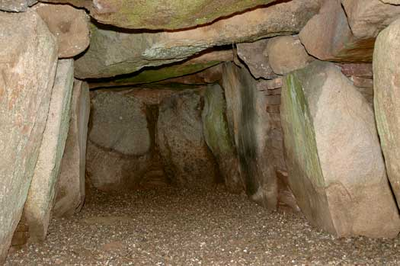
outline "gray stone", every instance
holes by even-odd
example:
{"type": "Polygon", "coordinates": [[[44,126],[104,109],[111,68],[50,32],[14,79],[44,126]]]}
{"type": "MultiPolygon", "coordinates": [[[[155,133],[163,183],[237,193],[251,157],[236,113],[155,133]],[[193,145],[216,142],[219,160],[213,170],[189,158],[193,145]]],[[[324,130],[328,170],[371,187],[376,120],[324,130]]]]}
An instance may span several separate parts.
{"type": "Polygon", "coordinates": [[[271,151],[272,147],[272,142],[268,135],[271,128],[269,115],[266,111],[266,104],[263,92],[257,89],[257,83],[246,69],[241,69],[230,63],[224,64],[223,77],[223,87],[225,91],[227,106],[227,117],[231,135],[234,139],[239,158],[241,176],[245,183],[246,191],[250,198],[260,204],[268,208],[273,210],[277,208],[278,195],[277,180],[274,158],[271,151]]]}
{"type": "Polygon", "coordinates": [[[204,139],[201,112],[201,106],[202,98],[198,90],[189,90],[175,94],[168,98],[164,99],[159,108],[159,115],[157,125],[157,140],[165,171],[172,183],[178,186],[190,188],[203,187],[210,187],[214,185],[217,177],[215,160],[204,139]]]}
{"type": "Polygon", "coordinates": [[[25,13],[18,14],[0,13],[0,56],[1,60],[0,67],[0,120],[0,148],[2,152],[0,158],[0,264],[5,260],[13,233],[20,219],[37,160],[48,113],[57,60],[57,49],[56,42],[45,24],[35,12],[30,11],[25,13]]]}
{"type": "Polygon", "coordinates": [[[103,190],[121,190],[130,189],[134,187],[139,183],[145,172],[149,164],[152,141],[150,136],[149,125],[147,119],[147,112],[146,107],[142,101],[124,91],[98,90],[91,93],[92,112],[91,117],[87,156],[87,172],[90,180],[96,188],[103,190]]]}
{"type": "Polygon", "coordinates": [[[266,37],[298,32],[314,14],[318,12],[320,4],[318,0],[294,0],[292,1],[254,10],[228,18],[219,20],[212,24],[186,30],[144,33],[118,32],[104,27],[92,25],[91,30],[91,45],[85,54],[76,61],[76,78],[92,78],[111,77],[123,74],[132,73],[146,67],[158,66],[174,62],[181,61],[210,47],[242,42],[249,42],[266,37]]]}
{"type": "Polygon", "coordinates": [[[35,0],[0,0],[0,10],[4,11],[17,12],[22,12],[27,11],[28,7],[33,5],[39,1],[35,0]]]}
{"type": "Polygon", "coordinates": [[[361,235],[371,237],[396,237],[400,229],[400,222],[398,212],[387,179],[372,109],[363,97],[346,77],[341,73],[339,68],[330,63],[322,62],[316,62],[303,69],[293,72],[286,76],[282,93],[282,122],[289,174],[289,184],[303,213],[312,224],[338,236],[361,235]]]}
{"type": "Polygon", "coordinates": [[[208,146],[216,158],[219,168],[221,174],[224,179],[225,187],[231,192],[238,193],[244,190],[244,186],[240,174],[239,163],[234,145],[233,139],[230,134],[226,117],[226,103],[223,90],[219,85],[211,85],[206,88],[204,99],[204,108],[202,114],[203,130],[205,139],[208,146]]]}
{"type": "Polygon", "coordinates": [[[400,112],[399,98],[400,96],[400,70],[398,66],[400,61],[400,57],[398,53],[400,48],[400,20],[397,20],[379,34],[376,43],[375,48],[373,65],[374,79],[374,91],[375,97],[374,99],[376,120],[382,148],[384,154],[387,172],[398,206],[400,206],[400,156],[399,152],[400,142],[400,124],[398,119],[400,112]]]}
{"type": "Polygon", "coordinates": [[[80,210],[84,202],[85,194],[85,182],[86,160],[86,148],[88,129],[88,124],[90,109],[90,100],[88,84],[81,81],[75,80],[71,104],[71,117],[69,130],[64,153],[61,164],[60,172],[56,189],[56,195],[55,204],[53,210],[53,215],[58,216],[69,216],[80,210]]]}
{"type": "Polygon", "coordinates": [[[50,107],[39,155],[35,168],[34,174],[25,205],[23,214],[26,218],[29,227],[30,241],[42,241],[45,239],[51,216],[51,212],[55,195],[55,188],[57,181],[68,132],[70,117],[70,107],[73,84],[73,59],[60,60],[58,63],[55,81],[51,98],[50,107]]]}

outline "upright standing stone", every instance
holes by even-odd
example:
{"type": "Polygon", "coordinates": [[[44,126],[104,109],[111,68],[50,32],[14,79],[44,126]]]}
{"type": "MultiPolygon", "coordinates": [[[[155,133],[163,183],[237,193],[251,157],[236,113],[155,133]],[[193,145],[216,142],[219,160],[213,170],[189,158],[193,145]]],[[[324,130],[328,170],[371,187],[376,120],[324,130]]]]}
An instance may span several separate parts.
{"type": "Polygon", "coordinates": [[[310,222],[316,226],[339,236],[363,235],[370,237],[395,237],[400,229],[400,222],[398,212],[387,180],[372,109],[361,94],[341,72],[339,68],[330,63],[320,62],[315,62],[304,69],[293,72],[285,78],[282,94],[282,122],[289,174],[289,184],[295,195],[299,206],[310,222]]]}
{"type": "Polygon", "coordinates": [[[147,116],[147,110],[144,102],[132,95],[123,91],[101,90],[91,92],[92,115],[91,113],[91,125],[88,138],[87,157],[87,172],[90,180],[96,188],[103,190],[122,190],[134,187],[139,183],[148,168],[152,143],[147,116]]]}
{"type": "Polygon", "coordinates": [[[239,193],[244,189],[239,170],[239,162],[236,154],[236,150],[234,146],[233,139],[230,134],[226,117],[226,103],[223,90],[219,85],[211,85],[205,90],[204,102],[205,102],[202,114],[204,136],[207,144],[216,158],[220,172],[224,179],[225,186],[230,192],[239,193]]]}
{"type": "Polygon", "coordinates": [[[90,109],[90,100],[88,84],[81,81],[75,80],[71,104],[71,117],[69,130],[64,153],[62,161],[56,189],[56,196],[55,205],[53,211],[53,215],[60,216],[70,215],[80,210],[83,204],[85,196],[85,182],[86,160],[86,148],[88,129],[88,124],[90,109]]]}
{"type": "Polygon", "coordinates": [[[189,188],[210,187],[215,184],[216,178],[216,167],[215,160],[204,139],[201,112],[202,98],[198,90],[189,90],[175,94],[168,98],[164,99],[159,108],[159,116],[157,124],[157,139],[165,170],[172,183],[176,185],[189,188]]]}
{"type": "Polygon", "coordinates": [[[398,206],[400,206],[400,114],[400,57],[399,53],[400,45],[400,20],[397,20],[379,34],[376,43],[375,48],[373,65],[374,81],[374,96],[375,114],[383,152],[385,158],[387,173],[392,186],[393,191],[396,197],[398,206]]]}
{"type": "Polygon", "coordinates": [[[24,213],[29,227],[30,239],[33,241],[41,241],[45,239],[51,216],[51,212],[53,205],[56,185],[69,127],[70,115],[70,107],[73,84],[73,75],[74,71],[72,59],[58,61],[56,77],[51,98],[50,107],[39,156],[25,206],[24,213]]]}
{"type": "Polygon", "coordinates": [[[231,134],[234,138],[238,153],[240,164],[240,169],[241,175],[246,187],[246,191],[250,198],[262,205],[272,210],[276,209],[278,197],[277,178],[274,163],[274,157],[271,151],[272,147],[272,143],[269,137],[269,132],[271,128],[268,114],[266,110],[267,103],[263,93],[257,89],[257,82],[246,69],[240,69],[231,63],[224,64],[223,77],[223,85],[225,92],[227,104],[227,118],[231,134]]]}
{"type": "Polygon", "coordinates": [[[37,160],[48,113],[57,60],[57,49],[56,42],[45,24],[35,12],[30,11],[25,13],[17,14],[0,13],[0,74],[0,138],[0,261],[0,265],[6,257],[13,233],[20,219],[37,160]]]}

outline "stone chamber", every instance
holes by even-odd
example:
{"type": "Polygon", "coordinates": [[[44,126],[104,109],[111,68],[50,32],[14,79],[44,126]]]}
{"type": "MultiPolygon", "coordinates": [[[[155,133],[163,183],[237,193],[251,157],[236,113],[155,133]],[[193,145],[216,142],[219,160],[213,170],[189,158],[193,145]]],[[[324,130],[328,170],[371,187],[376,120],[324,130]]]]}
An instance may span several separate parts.
{"type": "Polygon", "coordinates": [[[0,148],[0,264],[13,265],[400,265],[400,170],[400,0],[255,0],[138,1],[114,0],[0,0],[0,148]]]}

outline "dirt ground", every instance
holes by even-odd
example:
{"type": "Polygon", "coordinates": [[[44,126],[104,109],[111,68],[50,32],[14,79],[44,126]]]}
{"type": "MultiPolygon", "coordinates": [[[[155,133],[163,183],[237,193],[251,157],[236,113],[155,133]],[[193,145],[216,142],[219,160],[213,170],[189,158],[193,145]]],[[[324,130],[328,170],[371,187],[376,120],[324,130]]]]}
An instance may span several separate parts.
{"type": "Polygon", "coordinates": [[[181,190],[169,187],[162,187],[126,193],[112,194],[96,191],[91,193],[82,212],[70,218],[53,218],[47,240],[40,244],[30,244],[20,249],[12,249],[5,265],[233,265],[400,265],[400,238],[389,240],[370,239],[363,237],[337,239],[310,226],[301,214],[286,209],[271,213],[247,199],[245,195],[229,194],[219,187],[208,191],[199,191],[181,190]]]}

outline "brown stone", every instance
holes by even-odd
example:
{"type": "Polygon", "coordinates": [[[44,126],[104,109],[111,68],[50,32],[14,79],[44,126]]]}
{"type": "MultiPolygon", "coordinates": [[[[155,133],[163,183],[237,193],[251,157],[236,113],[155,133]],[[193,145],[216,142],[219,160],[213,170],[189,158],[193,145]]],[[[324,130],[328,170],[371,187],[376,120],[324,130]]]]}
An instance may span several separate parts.
{"type": "Polygon", "coordinates": [[[310,63],[313,59],[307,53],[297,36],[281,36],[270,39],[266,48],[265,53],[269,58],[269,63],[273,71],[277,74],[283,75],[295,70],[303,68],[310,63]]]}
{"type": "Polygon", "coordinates": [[[83,52],[89,45],[90,40],[89,35],[89,18],[84,11],[72,7],[68,5],[59,5],[39,4],[33,7],[46,23],[52,33],[57,39],[59,48],[58,53],[59,58],[68,58],[73,57],[83,52]]]}
{"type": "Polygon", "coordinates": [[[4,13],[0,12],[0,56],[1,60],[0,69],[0,117],[1,124],[0,131],[0,148],[2,152],[0,158],[0,264],[4,261],[11,243],[13,233],[16,228],[21,216],[35,168],[47,119],[57,61],[57,46],[54,38],[41,18],[33,10],[18,14],[4,13]]]}
{"type": "Polygon", "coordinates": [[[64,153],[60,168],[60,172],[56,189],[56,193],[55,204],[53,210],[53,215],[58,216],[69,216],[80,210],[83,204],[85,197],[85,182],[86,160],[86,148],[88,129],[88,124],[90,109],[90,100],[88,84],[81,81],[75,80],[71,104],[71,117],[69,130],[64,153]]]}

